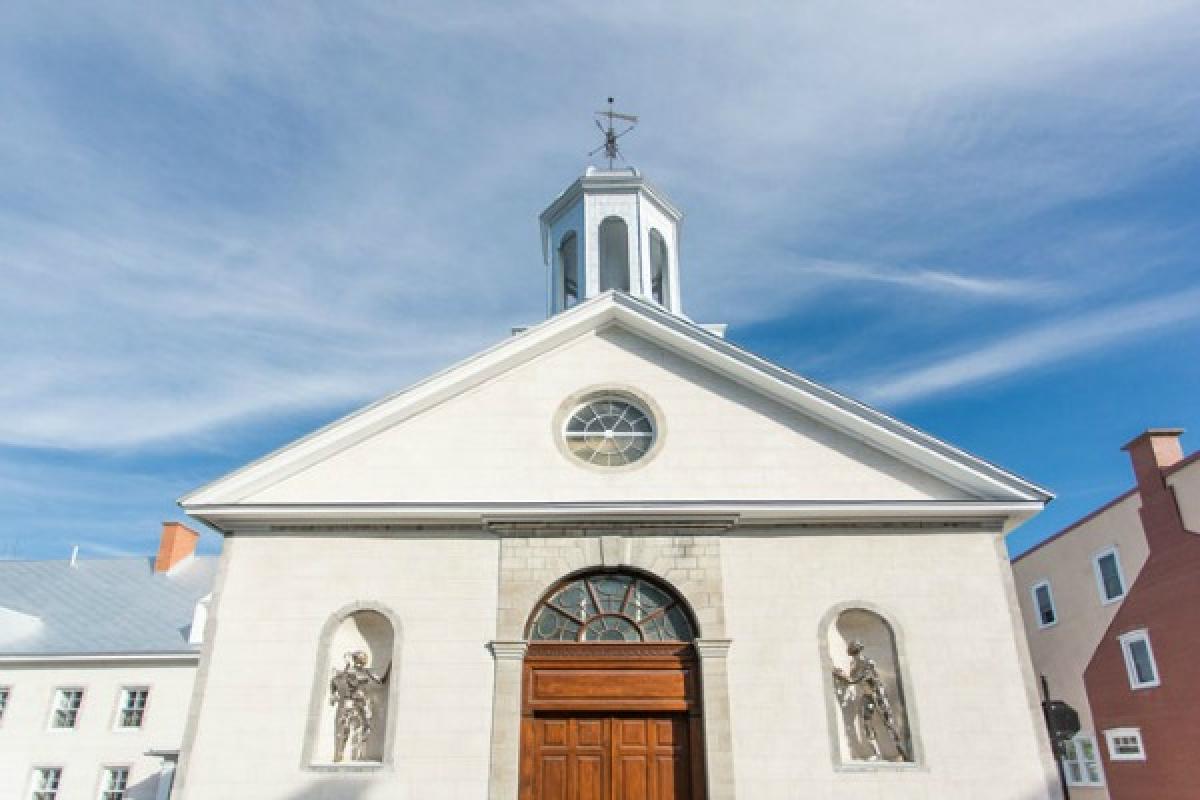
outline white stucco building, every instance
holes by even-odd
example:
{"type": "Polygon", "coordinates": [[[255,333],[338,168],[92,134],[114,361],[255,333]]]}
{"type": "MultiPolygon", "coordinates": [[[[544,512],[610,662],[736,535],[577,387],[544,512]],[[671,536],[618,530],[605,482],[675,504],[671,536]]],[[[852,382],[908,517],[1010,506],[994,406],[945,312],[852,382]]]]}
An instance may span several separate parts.
{"type": "Polygon", "coordinates": [[[0,797],[27,800],[165,800],[169,797],[199,656],[203,624],[217,559],[193,555],[197,534],[179,523],[165,523],[158,557],[48,561],[0,561],[0,797]]]}
{"type": "Polygon", "coordinates": [[[679,210],[635,170],[587,170],[541,217],[550,319],[408,389],[372,405],[184,497],[182,507],[226,535],[176,786],[183,800],[656,798],[985,798],[1025,800],[1058,796],[1002,536],[1042,507],[1050,495],[1035,485],[741,349],[682,315],[679,210]],[[365,689],[375,714],[359,760],[336,761],[330,678],[354,651],[363,651],[378,682],[365,689]],[[851,684],[834,678],[834,666],[850,671],[849,643],[858,640],[878,673],[850,672],[851,684]]]}

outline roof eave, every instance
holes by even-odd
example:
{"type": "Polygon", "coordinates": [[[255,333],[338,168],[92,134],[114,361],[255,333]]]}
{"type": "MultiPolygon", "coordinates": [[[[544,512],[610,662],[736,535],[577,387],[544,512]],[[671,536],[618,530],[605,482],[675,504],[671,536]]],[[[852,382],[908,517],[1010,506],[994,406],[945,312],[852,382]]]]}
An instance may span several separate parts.
{"type": "Polygon", "coordinates": [[[143,651],[107,652],[79,652],[57,653],[36,652],[0,653],[0,665],[11,664],[28,664],[52,662],[91,663],[137,663],[192,661],[199,661],[200,653],[197,649],[186,651],[143,651]]]}

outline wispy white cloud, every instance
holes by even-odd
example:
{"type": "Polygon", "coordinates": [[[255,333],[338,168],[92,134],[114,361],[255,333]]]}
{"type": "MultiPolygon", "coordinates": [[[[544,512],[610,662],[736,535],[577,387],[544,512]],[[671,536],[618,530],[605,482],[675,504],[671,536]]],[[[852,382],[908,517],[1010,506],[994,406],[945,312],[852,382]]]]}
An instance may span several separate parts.
{"type": "Polygon", "coordinates": [[[875,283],[911,289],[915,291],[950,295],[957,298],[988,300],[1010,300],[1036,302],[1059,294],[1062,287],[1051,281],[1042,279],[975,276],[918,267],[902,267],[842,261],[816,260],[798,265],[793,271],[795,275],[827,278],[839,282],[860,283],[875,283]]]}
{"type": "Polygon", "coordinates": [[[856,381],[856,393],[870,402],[895,405],[1013,375],[1128,342],[1139,337],[1200,320],[1200,292],[1199,288],[1151,299],[1102,309],[1050,322],[982,346],[899,371],[880,374],[856,381]]]}
{"type": "Polygon", "coordinates": [[[0,444],[117,450],[171,442],[184,450],[234,426],[363,402],[501,337],[509,325],[536,321],[544,306],[534,215],[583,166],[595,100],[613,92],[644,116],[629,155],[686,207],[683,289],[688,310],[704,319],[756,322],[803,309],[834,283],[871,291],[1012,306],[1085,282],[1100,295],[1119,277],[1010,271],[939,252],[951,245],[966,253],[1008,222],[1133,181],[1200,141],[1191,77],[1200,59],[1186,36],[1196,12],[1176,3],[1096,2],[1080,8],[1039,3],[767,4],[752,11],[725,3],[647,4],[632,27],[625,11],[594,3],[377,3],[180,6],[161,16],[136,3],[102,2],[66,14],[37,5],[9,12],[0,31],[0,68],[8,76],[0,138],[0,261],[0,372],[0,444]]]}

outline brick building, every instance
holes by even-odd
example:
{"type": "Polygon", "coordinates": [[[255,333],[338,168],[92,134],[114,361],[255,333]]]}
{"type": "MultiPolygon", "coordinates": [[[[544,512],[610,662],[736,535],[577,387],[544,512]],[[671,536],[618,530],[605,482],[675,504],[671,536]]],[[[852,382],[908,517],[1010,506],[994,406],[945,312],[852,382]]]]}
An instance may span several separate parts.
{"type": "Polygon", "coordinates": [[[1066,700],[1080,712],[1083,729],[1069,746],[1065,769],[1073,796],[1135,800],[1189,800],[1197,796],[1200,766],[1194,755],[1200,745],[1200,718],[1196,717],[1192,674],[1200,654],[1200,462],[1200,453],[1184,459],[1177,429],[1150,429],[1126,445],[1135,478],[1135,487],[1013,561],[1035,670],[1045,677],[1054,698],[1066,700]]]}

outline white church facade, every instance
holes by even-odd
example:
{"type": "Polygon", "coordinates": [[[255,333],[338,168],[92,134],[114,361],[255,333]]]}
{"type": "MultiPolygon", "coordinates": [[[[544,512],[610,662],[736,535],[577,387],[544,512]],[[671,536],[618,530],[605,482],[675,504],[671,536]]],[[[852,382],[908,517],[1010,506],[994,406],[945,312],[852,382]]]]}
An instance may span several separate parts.
{"type": "Polygon", "coordinates": [[[679,211],[636,170],[588,170],[541,215],[550,318],[398,394],[386,398],[184,497],[184,509],[226,535],[174,791],[184,800],[454,800],[630,800],[836,798],[1046,798],[1059,796],[1003,542],[1003,534],[1041,509],[1049,493],[1014,475],[745,351],[684,316],[680,302],[679,211]]]}

